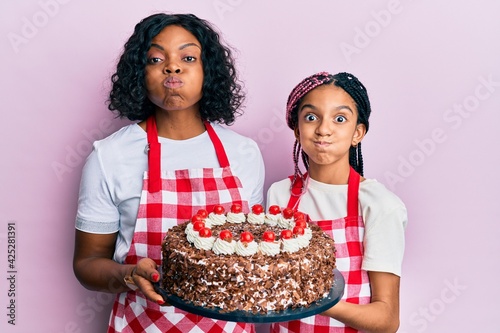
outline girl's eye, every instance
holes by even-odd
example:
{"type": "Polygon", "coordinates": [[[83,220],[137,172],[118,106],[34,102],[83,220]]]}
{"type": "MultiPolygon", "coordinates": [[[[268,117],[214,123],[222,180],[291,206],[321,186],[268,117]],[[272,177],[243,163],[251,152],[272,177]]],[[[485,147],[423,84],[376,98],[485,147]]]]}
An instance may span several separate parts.
{"type": "Polygon", "coordinates": [[[313,121],[317,119],[315,115],[311,114],[307,114],[305,117],[305,120],[308,121],[313,121]]]}
{"type": "Polygon", "coordinates": [[[158,57],[150,57],[152,58],[148,58],[147,62],[149,63],[147,64],[154,64],[158,63],[162,61],[162,59],[158,57]]]}
{"type": "Polygon", "coordinates": [[[192,56],[187,56],[183,58],[186,62],[192,62],[196,61],[196,58],[192,56]]]}
{"type": "Polygon", "coordinates": [[[346,121],[346,118],[343,116],[340,115],[335,117],[335,122],[342,123],[346,121]]]}

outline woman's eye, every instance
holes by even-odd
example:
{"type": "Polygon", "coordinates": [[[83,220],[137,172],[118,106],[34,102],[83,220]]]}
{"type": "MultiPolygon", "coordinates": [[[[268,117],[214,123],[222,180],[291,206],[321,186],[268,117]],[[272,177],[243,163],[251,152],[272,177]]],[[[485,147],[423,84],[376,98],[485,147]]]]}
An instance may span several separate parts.
{"type": "Polygon", "coordinates": [[[339,116],[341,115],[335,117],[335,122],[342,123],[346,121],[346,118],[343,116],[339,116]]]}
{"type": "Polygon", "coordinates": [[[153,64],[158,63],[162,61],[162,59],[158,57],[152,57],[150,58],[149,58],[147,62],[150,64],[153,64]]]}
{"type": "Polygon", "coordinates": [[[192,62],[196,61],[196,58],[192,56],[188,56],[184,57],[184,60],[188,62],[192,62]]]}
{"type": "Polygon", "coordinates": [[[305,116],[305,120],[308,121],[312,121],[316,120],[316,116],[312,114],[308,114],[305,116]]]}

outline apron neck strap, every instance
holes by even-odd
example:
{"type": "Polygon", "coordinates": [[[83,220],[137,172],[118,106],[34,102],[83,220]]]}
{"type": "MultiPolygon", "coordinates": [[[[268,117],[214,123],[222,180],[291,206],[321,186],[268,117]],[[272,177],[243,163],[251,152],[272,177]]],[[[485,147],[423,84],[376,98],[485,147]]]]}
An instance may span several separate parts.
{"type": "Polygon", "coordinates": [[[359,216],[358,205],[358,196],[360,179],[360,175],[351,167],[350,168],[349,178],[348,182],[347,205],[347,216],[352,216],[357,217],[359,216]]]}
{"type": "Polygon", "coordinates": [[[161,161],[161,146],[158,140],[158,136],[155,116],[153,115],[147,119],[146,126],[148,145],[148,191],[152,193],[160,191],[161,187],[161,179],[160,175],[161,161]]]}
{"type": "MultiPolygon", "coordinates": [[[[161,178],[160,174],[161,166],[161,145],[158,140],[158,135],[157,130],[156,119],[154,115],[151,115],[146,122],[146,128],[148,144],[148,191],[152,193],[160,191],[161,187],[161,178]]],[[[222,168],[229,166],[229,161],[222,143],[212,126],[208,121],[203,121],[208,134],[214,146],[219,163],[222,168]]]]}
{"type": "MultiPolygon", "coordinates": [[[[347,199],[347,216],[353,216],[357,217],[359,213],[358,208],[358,194],[359,188],[360,176],[351,166],[348,180],[347,199]]],[[[288,208],[292,208],[292,209],[297,211],[301,196],[305,193],[307,189],[303,188],[305,181],[308,176],[306,172],[303,177],[299,177],[289,176],[292,182],[291,189],[291,193],[289,201],[287,205],[288,208]]]]}
{"type": "Polygon", "coordinates": [[[219,163],[221,168],[224,168],[229,166],[229,161],[227,157],[226,153],[221,141],[217,135],[215,131],[211,125],[208,121],[204,121],[204,124],[208,134],[214,146],[219,163]]]}
{"type": "Polygon", "coordinates": [[[305,193],[306,189],[304,188],[308,175],[306,172],[302,177],[293,175],[289,177],[292,183],[291,186],[290,191],[291,193],[289,201],[287,205],[287,208],[292,208],[295,212],[298,208],[298,205],[300,201],[300,199],[303,193],[305,193]]]}

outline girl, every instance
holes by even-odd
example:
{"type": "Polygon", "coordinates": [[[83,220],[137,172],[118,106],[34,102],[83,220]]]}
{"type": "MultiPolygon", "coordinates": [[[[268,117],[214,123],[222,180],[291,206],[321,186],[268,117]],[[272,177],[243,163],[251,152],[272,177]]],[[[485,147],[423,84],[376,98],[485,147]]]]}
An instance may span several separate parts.
{"type": "Polygon", "coordinates": [[[305,318],[301,320],[271,324],[271,332],[395,332],[399,325],[399,287],[404,244],[404,230],[407,220],[407,213],[404,205],[396,196],[375,180],[363,178],[363,161],[361,151],[361,142],[369,127],[370,104],[365,87],[352,74],[342,73],[334,75],[323,72],[306,78],[294,88],[288,99],[286,119],[288,125],[295,133],[294,157],[295,171],[293,176],[273,184],[268,191],[268,205],[286,206],[307,213],[312,223],[316,223],[336,241],[337,266],[343,275],[346,283],[343,300],[321,315],[305,318]],[[307,171],[303,174],[298,167],[300,157],[307,171]]]}
{"type": "Polygon", "coordinates": [[[192,15],[175,15],[157,14],[146,18],[136,25],[134,33],[127,42],[112,79],[113,85],[109,101],[109,109],[117,111],[120,116],[140,122],[125,127],[103,140],[96,142],[83,170],[76,221],[76,240],[73,266],[76,277],[87,289],[117,293],[107,332],[223,332],[254,332],[256,328],[251,324],[218,321],[187,313],[167,305],[159,294],[154,291],[152,283],[158,281],[162,238],[169,227],[187,220],[201,208],[212,210],[215,204],[222,204],[228,211],[231,204],[239,203],[248,211],[249,205],[261,203],[264,178],[264,167],[262,157],[255,142],[215,123],[231,124],[235,119],[243,97],[229,49],[221,44],[219,37],[209,23],[192,15]]]}

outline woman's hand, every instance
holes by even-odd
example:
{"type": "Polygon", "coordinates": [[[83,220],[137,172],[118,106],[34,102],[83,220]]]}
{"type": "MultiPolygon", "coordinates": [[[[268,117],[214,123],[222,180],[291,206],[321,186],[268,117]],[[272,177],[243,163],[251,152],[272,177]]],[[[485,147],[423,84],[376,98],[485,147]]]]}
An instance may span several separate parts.
{"type": "Polygon", "coordinates": [[[132,272],[131,277],[135,284],[148,299],[160,305],[169,305],[165,301],[160,294],[156,293],[154,289],[153,283],[159,282],[160,278],[160,273],[158,272],[156,263],[152,259],[146,258],[142,258],[137,264],[134,268],[132,272]]]}
{"type": "Polygon", "coordinates": [[[146,258],[140,260],[137,265],[120,264],[114,261],[113,257],[117,235],[117,233],[111,234],[96,234],[88,233],[77,230],[75,238],[75,246],[73,264],[75,275],[82,285],[89,290],[114,293],[118,293],[130,290],[125,283],[125,277],[130,276],[137,287],[143,292],[146,297],[152,301],[162,305],[167,305],[161,296],[154,291],[153,282],[159,282],[160,275],[156,268],[156,264],[152,259],[146,258]]]}

